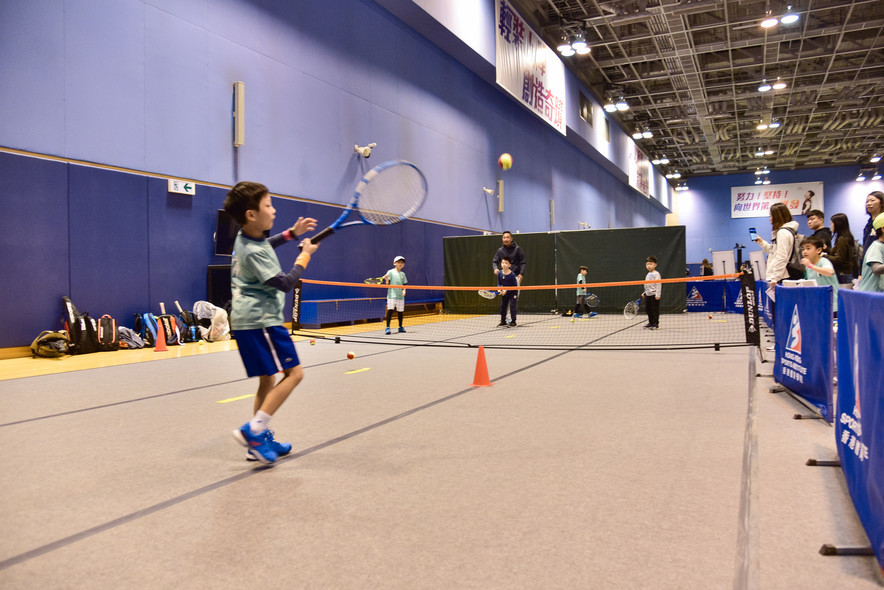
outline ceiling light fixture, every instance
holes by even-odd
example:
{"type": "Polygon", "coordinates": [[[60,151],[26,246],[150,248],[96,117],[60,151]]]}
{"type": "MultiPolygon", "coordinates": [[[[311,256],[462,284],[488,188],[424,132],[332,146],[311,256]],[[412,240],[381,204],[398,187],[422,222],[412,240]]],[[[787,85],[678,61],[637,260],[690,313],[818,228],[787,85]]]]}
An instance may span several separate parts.
{"type": "Polygon", "coordinates": [[[757,126],[756,125],[756,129],[762,131],[768,129],[769,125],[762,120],[761,120],[757,126]]]}
{"type": "Polygon", "coordinates": [[[778,75],[776,82],[771,86],[775,90],[781,90],[787,87],[787,85],[778,75]]]}
{"type": "Polygon", "coordinates": [[[632,134],[632,138],[636,140],[639,140],[643,138],[642,132],[638,127],[632,134]]]}
{"type": "Polygon", "coordinates": [[[779,23],[779,19],[773,16],[771,11],[767,10],[764,18],[759,25],[763,28],[770,28],[775,26],[779,23]]]}
{"type": "Polygon", "coordinates": [[[791,5],[787,6],[786,14],[780,18],[780,22],[784,24],[791,24],[797,22],[800,18],[799,14],[793,10],[791,5]]]}
{"type": "Polygon", "coordinates": [[[865,181],[866,179],[862,171],[860,171],[860,172],[856,178],[856,181],[859,182],[865,181]]]}
{"type": "Polygon", "coordinates": [[[670,161],[665,155],[661,157],[660,162],[660,163],[664,165],[668,165],[670,162],[670,161]]]}
{"type": "Polygon", "coordinates": [[[645,139],[649,139],[653,137],[653,134],[648,127],[645,127],[644,131],[642,133],[642,137],[645,139]]]}
{"type": "Polygon", "coordinates": [[[615,106],[618,111],[625,111],[629,109],[629,105],[628,104],[625,100],[623,96],[620,96],[615,106]]]}
{"type": "Polygon", "coordinates": [[[571,47],[577,54],[584,55],[590,53],[591,50],[583,34],[579,34],[571,41],[571,47]]]}
{"type": "Polygon", "coordinates": [[[611,113],[616,112],[617,108],[613,101],[613,99],[609,97],[603,108],[606,112],[611,113]]]}
{"type": "Polygon", "coordinates": [[[770,123],[768,124],[768,128],[773,129],[775,129],[781,126],[781,124],[778,120],[771,119],[770,123]]]}
{"type": "Polygon", "coordinates": [[[877,170],[876,170],[871,178],[871,180],[876,181],[881,179],[882,177],[879,171],[877,170]]]}
{"type": "Polygon", "coordinates": [[[754,184],[757,185],[761,185],[763,182],[762,178],[760,176],[755,180],[754,184]]]}
{"type": "Polygon", "coordinates": [[[874,154],[870,159],[869,161],[872,163],[877,163],[881,160],[881,156],[877,154],[874,154]]]}
{"type": "Polygon", "coordinates": [[[771,182],[769,178],[765,178],[762,182],[763,185],[769,185],[771,182]]]}
{"type": "Polygon", "coordinates": [[[757,168],[755,172],[756,177],[757,176],[761,176],[762,174],[762,172],[760,168],[757,168]]]}
{"type": "Polygon", "coordinates": [[[759,84],[758,91],[761,92],[766,92],[771,90],[772,88],[771,84],[768,83],[766,79],[763,79],[763,80],[760,86],[759,84]]]}
{"type": "Polygon", "coordinates": [[[762,147],[758,147],[754,155],[757,157],[762,157],[766,154],[765,153],[762,147]]]}

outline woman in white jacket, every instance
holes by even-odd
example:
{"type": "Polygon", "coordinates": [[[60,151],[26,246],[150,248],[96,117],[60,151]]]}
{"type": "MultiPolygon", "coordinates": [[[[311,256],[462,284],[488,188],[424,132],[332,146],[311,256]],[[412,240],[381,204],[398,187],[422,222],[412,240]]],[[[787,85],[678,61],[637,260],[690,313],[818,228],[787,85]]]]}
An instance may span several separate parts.
{"type": "Polygon", "coordinates": [[[775,203],[770,208],[770,219],[772,227],[772,242],[768,243],[760,237],[755,240],[768,255],[766,267],[766,280],[771,287],[788,276],[787,265],[793,252],[795,235],[797,235],[798,223],[792,220],[792,216],[787,206],[781,203],[775,203]]]}
{"type": "MultiPolygon", "coordinates": [[[[778,282],[788,277],[787,265],[792,255],[798,227],[798,223],[792,220],[792,216],[787,206],[781,203],[775,203],[770,208],[770,219],[772,227],[772,237],[771,244],[759,237],[755,240],[768,255],[766,267],[766,280],[771,291],[778,282]]],[[[775,325],[776,309],[775,300],[772,309],[772,316],[775,325]]],[[[776,347],[771,347],[767,350],[772,350],[776,347]]]]}

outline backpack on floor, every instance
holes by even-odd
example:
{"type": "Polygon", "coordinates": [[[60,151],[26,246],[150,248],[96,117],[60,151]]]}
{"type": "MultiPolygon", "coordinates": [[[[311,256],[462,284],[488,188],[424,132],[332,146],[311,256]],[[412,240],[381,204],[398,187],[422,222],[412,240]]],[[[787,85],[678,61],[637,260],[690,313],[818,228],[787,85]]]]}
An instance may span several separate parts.
{"type": "Polygon", "coordinates": [[[104,314],[98,320],[98,329],[99,349],[102,351],[114,351],[120,349],[120,344],[117,321],[108,314],[104,314]]]}
{"type": "Polygon", "coordinates": [[[68,332],[63,331],[42,331],[30,346],[33,356],[37,357],[52,358],[57,358],[68,354],[69,346],[69,341],[68,332]]]}
{"type": "Polygon", "coordinates": [[[70,339],[69,354],[83,354],[96,352],[100,350],[98,335],[98,329],[96,320],[90,317],[88,312],[79,312],[69,297],[63,296],[64,323],[70,339]]]}
{"type": "Polygon", "coordinates": [[[157,340],[157,323],[156,318],[151,312],[140,314],[135,314],[133,329],[140,337],[148,347],[155,347],[157,340]]]}

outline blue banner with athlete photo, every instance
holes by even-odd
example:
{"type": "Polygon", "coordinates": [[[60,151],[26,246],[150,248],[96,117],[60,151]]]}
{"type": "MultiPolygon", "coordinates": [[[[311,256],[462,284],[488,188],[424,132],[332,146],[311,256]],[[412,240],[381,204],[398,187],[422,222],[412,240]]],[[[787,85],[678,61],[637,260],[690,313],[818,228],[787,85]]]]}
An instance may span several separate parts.
{"type": "Polygon", "coordinates": [[[839,379],[835,426],[836,444],[847,486],[855,508],[870,541],[879,565],[884,573],[884,293],[873,293],[839,289],[838,364],[839,379]]]}
{"type": "Polygon", "coordinates": [[[691,281],[686,283],[686,308],[688,312],[709,312],[724,311],[725,307],[724,296],[725,280],[707,280],[705,281],[691,281]]]}
{"type": "Polygon", "coordinates": [[[775,292],[775,350],[774,379],[818,408],[822,416],[829,422],[833,421],[833,388],[834,366],[833,309],[832,287],[785,287],[777,285],[775,292]]]}

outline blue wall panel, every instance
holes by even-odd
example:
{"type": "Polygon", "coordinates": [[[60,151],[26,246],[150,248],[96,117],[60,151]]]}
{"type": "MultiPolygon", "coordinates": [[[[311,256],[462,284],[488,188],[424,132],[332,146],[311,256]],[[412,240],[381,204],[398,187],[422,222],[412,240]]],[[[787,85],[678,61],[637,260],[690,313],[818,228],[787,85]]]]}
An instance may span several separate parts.
{"type": "Polygon", "coordinates": [[[69,165],[70,271],[70,286],[69,295],[80,311],[88,311],[94,318],[106,313],[129,325],[132,314],[148,310],[149,297],[148,264],[149,251],[147,191],[147,180],[144,176],[77,165],[69,165]]]}
{"type": "Polygon", "coordinates": [[[4,211],[0,218],[0,311],[0,347],[28,345],[43,330],[58,329],[62,310],[61,297],[68,293],[69,265],[68,234],[67,165],[63,163],[0,153],[0,184],[3,188],[4,211]]]}

